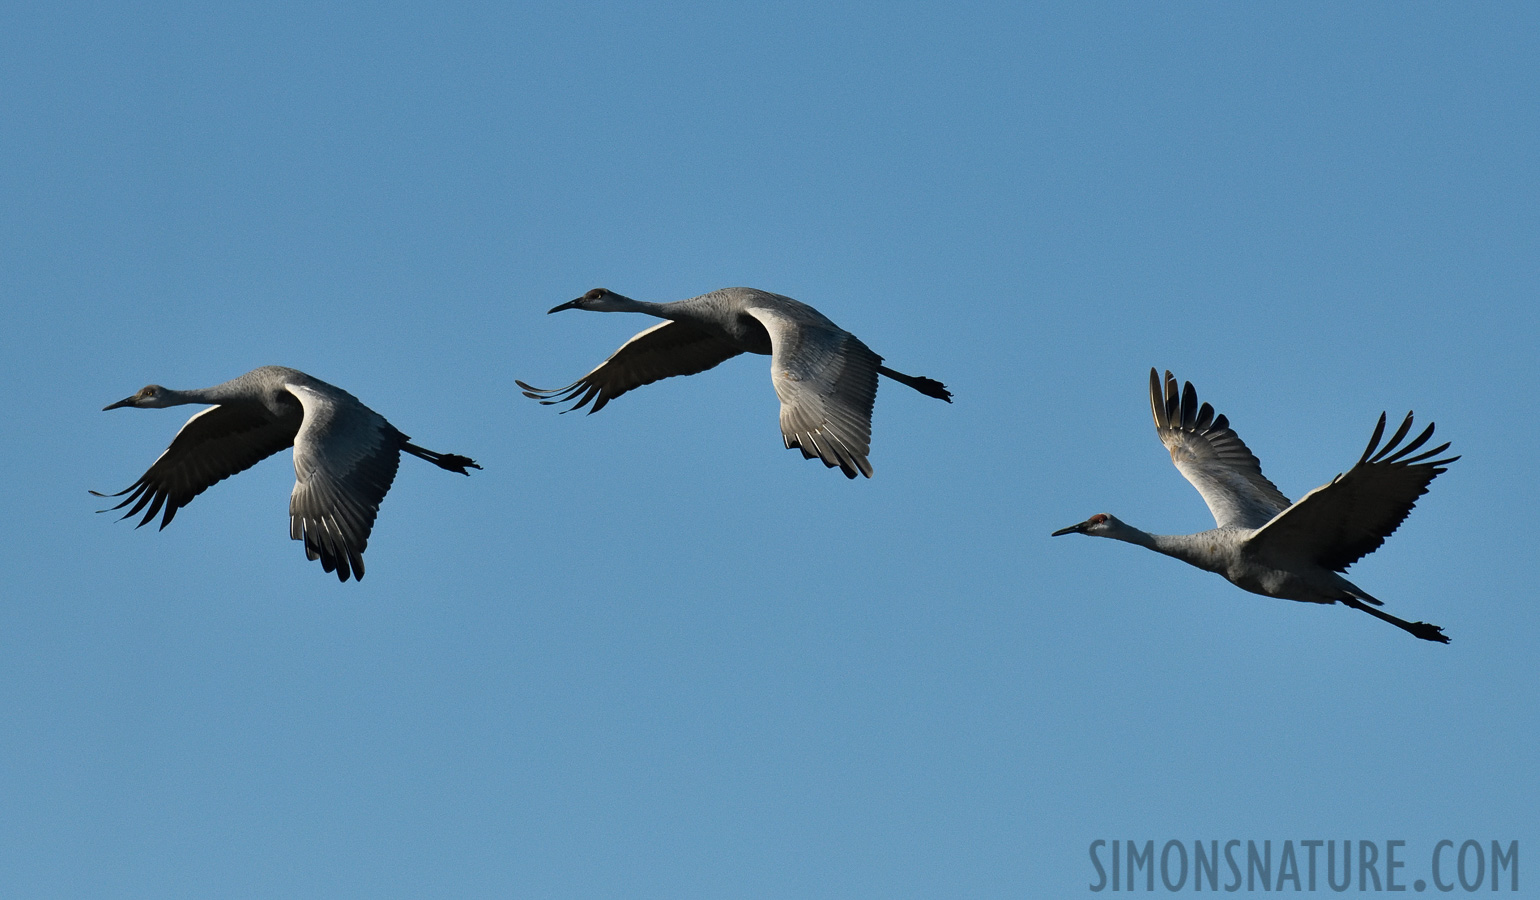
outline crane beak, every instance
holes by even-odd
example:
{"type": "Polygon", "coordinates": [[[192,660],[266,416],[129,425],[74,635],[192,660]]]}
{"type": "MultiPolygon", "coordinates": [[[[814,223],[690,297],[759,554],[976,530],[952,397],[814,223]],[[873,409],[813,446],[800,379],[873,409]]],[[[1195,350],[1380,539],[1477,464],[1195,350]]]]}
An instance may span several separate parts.
{"type": "Polygon", "coordinates": [[[1060,536],[1075,533],[1084,533],[1088,523],[1084,522],[1076,525],[1060,529],[1052,533],[1051,536],[1060,536]]]}
{"type": "Polygon", "coordinates": [[[103,411],[112,410],[118,408],[134,406],[135,395],[116,402],[103,407],[103,411]]]}
{"type": "Polygon", "coordinates": [[[557,306],[549,310],[547,314],[550,314],[568,309],[576,308],[582,298],[579,298],[557,306]]]}

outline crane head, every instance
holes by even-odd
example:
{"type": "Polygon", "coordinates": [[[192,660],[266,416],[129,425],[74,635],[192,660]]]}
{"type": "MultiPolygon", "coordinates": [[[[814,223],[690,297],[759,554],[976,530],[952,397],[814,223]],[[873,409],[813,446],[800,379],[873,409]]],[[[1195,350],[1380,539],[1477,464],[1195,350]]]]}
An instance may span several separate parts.
{"type": "Polygon", "coordinates": [[[568,309],[581,309],[593,311],[627,311],[628,299],[605,288],[594,288],[578,298],[548,310],[548,314],[568,309]]]}
{"type": "Polygon", "coordinates": [[[158,408],[173,405],[167,401],[169,392],[161,386],[152,384],[141,389],[133,395],[104,407],[103,411],[124,407],[147,408],[158,408]]]}
{"type": "Polygon", "coordinates": [[[1121,523],[1111,515],[1105,514],[1096,514],[1081,523],[1055,531],[1051,536],[1060,536],[1073,533],[1079,533],[1094,536],[1105,536],[1121,523]]]}

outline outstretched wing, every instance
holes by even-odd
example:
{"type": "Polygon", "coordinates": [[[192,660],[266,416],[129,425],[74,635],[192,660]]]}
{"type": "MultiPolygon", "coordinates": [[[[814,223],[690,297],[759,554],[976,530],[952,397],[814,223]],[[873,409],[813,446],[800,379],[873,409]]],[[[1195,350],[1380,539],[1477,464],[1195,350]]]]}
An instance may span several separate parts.
{"type": "Polygon", "coordinates": [[[635,388],[669,377],[694,374],[711,368],[744,351],[690,324],[669,320],[635,335],[600,365],[572,385],[556,389],[540,389],[516,380],[524,395],[547,405],[576,401],[565,413],[594,402],[589,414],[597,412],[613,399],[635,388]]]}
{"type": "Polygon", "coordinates": [[[1179,392],[1176,379],[1169,371],[1165,373],[1164,386],[1155,368],[1150,369],[1150,399],[1157,432],[1164,446],[1169,450],[1174,465],[1203,497],[1219,527],[1260,528],[1289,506],[1289,500],[1261,473],[1260,462],[1231,428],[1225,416],[1217,414],[1207,402],[1199,404],[1194,386],[1189,382],[1179,392]]]}
{"type": "Polygon", "coordinates": [[[874,473],[867,457],[870,445],[870,425],[881,358],[858,339],[823,319],[795,318],[777,309],[752,307],[745,310],[761,322],[770,334],[772,345],[772,381],[781,403],[780,423],[786,447],[800,449],[806,459],[818,458],[831,468],[838,467],[849,478],[874,473]]]}
{"type": "Polygon", "coordinates": [[[296,484],[290,498],[291,538],[303,541],[308,559],[320,560],[326,572],[336,571],[340,581],[364,577],[363,553],[383,499],[395,478],[404,437],[385,419],[340,390],[334,394],[311,387],[291,384],[285,386],[304,406],[304,423],[294,441],[296,484]]]}
{"type": "Polygon", "coordinates": [[[1432,459],[1450,448],[1448,442],[1413,456],[1434,434],[1433,423],[1407,445],[1397,447],[1410,430],[1414,418],[1410,412],[1383,449],[1377,449],[1387,423],[1383,413],[1362,456],[1352,469],[1306,495],[1270,522],[1246,544],[1249,552],[1276,559],[1305,559],[1339,572],[1379,547],[1401,524],[1436,476],[1446,470],[1442,468],[1460,457],[1432,459]]]}
{"type": "Polygon", "coordinates": [[[166,527],[180,508],[211,486],[292,445],[302,417],[297,407],[292,415],[275,418],[263,407],[252,404],[219,404],[198,412],[183,425],[168,448],[131,487],[112,495],[90,492],[102,497],[128,496],[112,510],[132,505],[121,518],[129,518],[145,510],[138,527],[144,526],[164,508],[160,529],[166,527]]]}

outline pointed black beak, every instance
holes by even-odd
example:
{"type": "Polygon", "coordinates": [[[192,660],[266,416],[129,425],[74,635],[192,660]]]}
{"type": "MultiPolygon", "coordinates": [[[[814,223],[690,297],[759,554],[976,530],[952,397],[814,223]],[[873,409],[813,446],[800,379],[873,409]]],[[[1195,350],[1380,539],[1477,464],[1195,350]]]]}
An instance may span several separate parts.
{"type": "Polygon", "coordinates": [[[576,308],[582,298],[579,298],[562,304],[552,308],[547,312],[550,314],[568,309],[576,308]]]}
{"type": "Polygon", "coordinates": [[[132,396],[103,407],[103,411],[106,411],[118,408],[134,406],[135,397],[132,396]]]}
{"type": "Polygon", "coordinates": [[[1051,536],[1060,536],[1075,533],[1084,533],[1086,528],[1087,523],[1083,523],[1060,529],[1052,533],[1051,536]]]}

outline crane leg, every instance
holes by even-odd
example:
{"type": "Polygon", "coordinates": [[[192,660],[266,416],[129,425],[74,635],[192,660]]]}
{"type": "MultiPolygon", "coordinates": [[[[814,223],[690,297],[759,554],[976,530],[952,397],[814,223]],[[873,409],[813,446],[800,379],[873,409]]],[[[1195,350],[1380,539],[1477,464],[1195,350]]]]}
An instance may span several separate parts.
{"type": "Polygon", "coordinates": [[[427,461],[441,468],[464,475],[469,475],[467,468],[481,469],[480,465],[468,457],[455,454],[443,454],[420,447],[409,442],[403,442],[402,448],[405,452],[427,461]]]}
{"type": "Polygon", "coordinates": [[[1398,627],[1421,639],[1446,644],[1451,641],[1438,626],[1423,622],[1409,622],[1365,604],[1356,598],[1348,597],[1339,599],[1343,604],[1362,611],[1398,627]]]}
{"type": "Polygon", "coordinates": [[[879,374],[906,385],[925,395],[946,401],[952,402],[950,391],[941,382],[922,376],[910,376],[879,364],[878,369],[879,374]]]}

